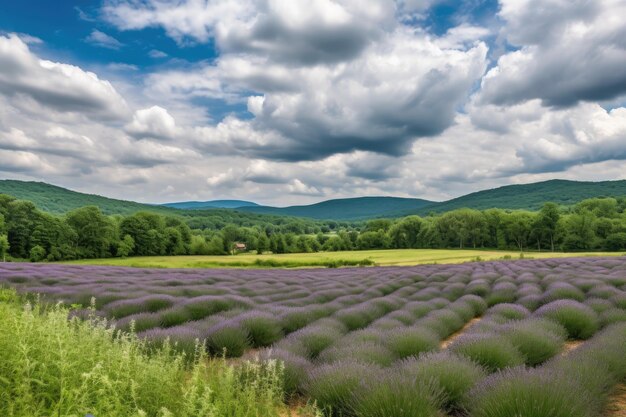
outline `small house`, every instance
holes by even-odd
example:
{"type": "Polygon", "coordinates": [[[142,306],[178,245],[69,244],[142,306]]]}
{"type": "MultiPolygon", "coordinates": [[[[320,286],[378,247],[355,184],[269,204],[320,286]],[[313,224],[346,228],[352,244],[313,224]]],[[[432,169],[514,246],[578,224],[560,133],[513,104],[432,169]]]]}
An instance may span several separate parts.
{"type": "Polygon", "coordinates": [[[247,249],[247,247],[245,243],[237,242],[236,242],[233,247],[234,251],[240,252],[248,250],[247,249]]]}

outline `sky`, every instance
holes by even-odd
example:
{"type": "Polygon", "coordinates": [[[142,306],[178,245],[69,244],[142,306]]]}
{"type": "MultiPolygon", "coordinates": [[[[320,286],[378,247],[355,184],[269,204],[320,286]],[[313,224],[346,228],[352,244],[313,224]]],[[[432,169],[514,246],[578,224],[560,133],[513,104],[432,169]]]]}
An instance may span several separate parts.
{"type": "Polygon", "coordinates": [[[280,206],[367,195],[388,195],[443,200],[486,188],[558,178],[581,180],[626,179],[626,0],[271,0],[94,0],[18,1],[0,0],[0,178],[44,181],[80,191],[144,202],[162,202],[235,198],[280,206]]]}

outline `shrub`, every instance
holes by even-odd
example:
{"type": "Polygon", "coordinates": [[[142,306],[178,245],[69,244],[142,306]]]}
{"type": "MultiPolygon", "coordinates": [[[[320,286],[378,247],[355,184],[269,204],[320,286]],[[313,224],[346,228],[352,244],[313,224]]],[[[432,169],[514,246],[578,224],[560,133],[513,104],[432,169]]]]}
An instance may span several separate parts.
{"type": "Polygon", "coordinates": [[[283,374],[283,388],[286,396],[289,397],[298,393],[302,393],[307,380],[311,365],[309,361],[302,357],[287,351],[280,349],[269,349],[260,353],[260,357],[264,360],[274,359],[283,363],[284,370],[283,374]]]}
{"type": "Polygon", "coordinates": [[[184,307],[189,316],[192,320],[199,320],[216,313],[228,310],[233,307],[233,303],[226,298],[221,296],[210,296],[205,296],[195,297],[184,303],[184,307]]]}
{"type": "Polygon", "coordinates": [[[622,309],[615,308],[611,308],[600,313],[600,320],[603,326],[607,326],[615,323],[626,322],[626,311],[622,309]]]}
{"type": "Polygon", "coordinates": [[[448,310],[438,310],[430,313],[425,317],[416,322],[416,325],[428,328],[435,332],[440,338],[444,338],[452,334],[460,329],[464,326],[464,321],[455,312],[448,310]]]}
{"type": "Polygon", "coordinates": [[[450,350],[454,352],[465,356],[477,362],[491,372],[508,367],[512,367],[524,364],[524,358],[520,351],[507,339],[503,336],[484,333],[482,334],[472,334],[461,337],[450,346],[450,350]]]}
{"type": "Polygon", "coordinates": [[[487,375],[484,369],[476,363],[469,359],[452,353],[448,351],[422,354],[417,358],[410,358],[399,363],[398,367],[401,371],[418,380],[425,381],[432,381],[440,387],[445,395],[445,400],[443,405],[448,412],[455,412],[461,408],[461,402],[466,392],[487,375]]]}
{"type": "Polygon", "coordinates": [[[363,380],[375,380],[378,369],[368,364],[364,364],[353,361],[342,361],[331,364],[322,365],[314,368],[310,371],[306,390],[308,394],[321,408],[335,416],[348,415],[351,411],[351,405],[355,391],[363,380]]]}
{"type": "Polygon", "coordinates": [[[526,308],[530,311],[534,311],[535,310],[541,305],[542,297],[543,296],[537,295],[527,295],[517,300],[516,304],[520,305],[526,308]]]}
{"type": "Polygon", "coordinates": [[[434,309],[434,306],[431,305],[424,301],[414,301],[407,303],[403,308],[415,316],[414,317],[418,319],[426,315],[434,309]]]}
{"type": "Polygon", "coordinates": [[[156,312],[172,306],[174,304],[175,298],[167,295],[156,295],[130,299],[125,299],[112,302],[106,305],[105,310],[112,318],[122,318],[133,314],[149,312],[156,312]]]}
{"type": "Polygon", "coordinates": [[[610,285],[604,284],[599,285],[595,286],[588,291],[588,296],[593,297],[599,298],[608,299],[617,295],[621,293],[618,289],[610,285]]]}
{"type": "Polygon", "coordinates": [[[393,319],[398,321],[405,325],[410,325],[414,323],[415,319],[414,315],[407,311],[403,310],[397,310],[385,316],[387,318],[393,319]]]}
{"type": "Polygon", "coordinates": [[[479,316],[483,314],[487,309],[487,304],[484,299],[476,295],[466,295],[462,297],[457,301],[462,301],[471,305],[474,311],[474,316],[479,316]]]}
{"type": "Polygon", "coordinates": [[[320,326],[315,324],[299,330],[293,333],[287,338],[297,340],[306,348],[308,358],[315,359],[321,352],[337,340],[341,338],[342,333],[330,326],[320,326]]]}
{"type": "Polygon", "coordinates": [[[118,329],[128,332],[132,329],[133,331],[137,333],[154,328],[158,327],[161,322],[161,316],[157,313],[140,313],[133,315],[124,317],[124,318],[116,322],[115,324],[118,329]]]}
{"type": "Polygon", "coordinates": [[[362,304],[343,310],[341,310],[335,314],[335,318],[343,323],[350,331],[366,327],[369,324],[374,320],[384,314],[384,310],[377,306],[362,304]]]}
{"type": "Polygon", "coordinates": [[[526,365],[535,366],[544,362],[560,352],[564,343],[564,339],[544,329],[534,326],[533,322],[525,323],[514,323],[502,333],[524,356],[526,365]]]}
{"type": "Polygon", "coordinates": [[[156,348],[163,348],[166,342],[170,344],[168,345],[175,351],[187,354],[189,358],[193,358],[201,343],[201,337],[200,332],[192,328],[184,326],[179,326],[166,329],[158,328],[151,329],[138,334],[138,337],[143,338],[156,348]]]}
{"type": "Polygon", "coordinates": [[[489,284],[486,280],[482,279],[478,279],[470,282],[466,289],[466,293],[475,295],[480,297],[484,297],[489,294],[491,289],[489,284]]]}
{"type": "Polygon", "coordinates": [[[570,299],[581,302],[585,299],[585,294],[581,290],[570,284],[565,282],[557,282],[550,285],[544,295],[543,299],[543,303],[548,303],[557,300],[566,299],[570,299]]]}
{"type": "Polygon", "coordinates": [[[598,403],[593,397],[574,381],[559,373],[554,373],[544,370],[529,370],[518,368],[505,371],[488,378],[471,391],[467,397],[467,407],[472,417],[511,417],[515,416],[532,417],[589,417],[595,414],[593,404],[598,403]]]}
{"type": "Polygon", "coordinates": [[[310,313],[302,309],[298,308],[294,308],[288,310],[280,316],[281,325],[286,333],[290,333],[295,331],[304,327],[316,319],[310,313]]]}
{"type": "Polygon", "coordinates": [[[224,322],[209,330],[207,338],[207,346],[210,353],[217,356],[224,355],[227,357],[238,357],[242,356],[246,349],[250,348],[250,335],[242,326],[235,322],[224,322]]]}
{"type": "Polygon", "coordinates": [[[497,291],[499,292],[494,291],[486,297],[485,301],[489,307],[493,306],[497,304],[506,303],[513,303],[515,300],[515,291],[497,291]]]}
{"type": "Polygon", "coordinates": [[[250,336],[252,345],[254,347],[262,347],[270,345],[281,339],[282,335],[283,335],[279,320],[269,313],[257,312],[249,312],[240,317],[239,319],[243,328],[246,329],[250,336]]]}
{"type": "Polygon", "coordinates": [[[382,330],[390,330],[405,327],[404,323],[398,320],[391,318],[385,316],[377,320],[372,323],[368,327],[374,328],[382,330]]]}
{"type": "Polygon", "coordinates": [[[162,326],[166,328],[176,326],[184,323],[190,321],[191,318],[187,310],[180,306],[175,306],[165,310],[160,313],[160,322],[162,326]]]}
{"type": "Polygon", "coordinates": [[[487,312],[488,315],[499,315],[509,320],[520,320],[525,318],[530,315],[530,311],[524,307],[520,305],[507,303],[502,303],[490,308],[487,312]]]}
{"type": "Polygon", "coordinates": [[[592,336],[599,328],[599,320],[597,314],[589,307],[581,303],[571,300],[558,300],[545,305],[538,309],[535,313],[538,317],[545,317],[556,321],[565,327],[568,332],[569,337],[575,339],[586,339],[592,336]]]}
{"type": "Polygon", "coordinates": [[[611,299],[611,300],[615,306],[622,309],[626,309],[626,292],[621,292],[621,293],[614,295],[611,299]]]}
{"type": "Polygon", "coordinates": [[[610,309],[614,307],[613,303],[610,301],[605,299],[599,298],[590,298],[586,300],[585,299],[584,304],[587,305],[592,308],[595,312],[599,314],[608,309],[610,309]]]}
{"type": "Polygon", "coordinates": [[[431,351],[437,349],[439,345],[439,337],[429,329],[418,327],[410,327],[396,330],[389,333],[386,339],[387,341],[386,345],[397,358],[404,358],[418,355],[423,352],[431,351]]]}
{"type": "Polygon", "coordinates": [[[453,303],[447,307],[447,309],[456,313],[462,320],[466,322],[473,318],[476,314],[473,306],[470,304],[463,301],[458,300],[453,303]]]}
{"type": "Polygon", "coordinates": [[[366,342],[343,344],[340,340],[337,344],[325,350],[319,355],[318,360],[325,363],[331,363],[339,361],[352,360],[356,360],[362,363],[384,366],[388,366],[396,359],[393,353],[382,344],[374,342],[366,342]]]}
{"type": "Polygon", "coordinates": [[[363,381],[357,388],[352,401],[352,408],[357,416],[362,417],[434,417],[440,415],[439,408],[443,402],[443,394],[441,388],[431,381],[411,378],[406,375],[386,371],[375,379],[363,381]]]}

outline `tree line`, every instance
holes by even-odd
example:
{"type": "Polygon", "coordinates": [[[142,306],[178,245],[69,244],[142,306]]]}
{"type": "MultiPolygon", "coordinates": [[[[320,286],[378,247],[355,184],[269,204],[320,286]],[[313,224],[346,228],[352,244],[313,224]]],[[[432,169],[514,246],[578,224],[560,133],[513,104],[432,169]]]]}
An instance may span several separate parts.
{"type": "Polygon", "coordinates": [[[248,251],[280,253],[382,249],[435,248],[478,248],[564,251],[593,250],[626,251],[626,200],[622,198],[597,198],[585,200],[572,207],[563,207],[547,202],[538,212],[522,211],[461,209],[423,217],[412,216],[396,219],[376,219],[365,222],[324,222],[282,217],[274,222],[257,221],[244,224],[221,223],[218,218],[202,219],[170,216],[149,212],[140,212],[130,215],[105,215],[95,206],[84,207],[69,212],[62,217],[39,211],[32,203],[0,194],[0,258],[28,259],[34,261],[54,261],[87,258],[169,255],[223,255],[233,253],[235,243],[244,243],[248,251]]]}

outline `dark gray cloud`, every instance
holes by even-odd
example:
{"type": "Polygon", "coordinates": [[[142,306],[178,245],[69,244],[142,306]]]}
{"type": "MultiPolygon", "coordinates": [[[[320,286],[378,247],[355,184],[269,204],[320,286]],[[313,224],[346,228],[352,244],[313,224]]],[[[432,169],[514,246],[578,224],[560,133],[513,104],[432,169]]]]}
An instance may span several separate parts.
{"type": "Polygon", "coordinates": [[[417,138],[436,136],[453,124],[458,106],[466,100],[468,90],[482,76],[486,63],[487,47],[481,43],[467,50],[442,49],[424,37],[416,37],[410,32],[401,31],[390,35],[380,47],[370,49],[348,65],[292,73],[290,78],[301,87],[296,91],[280,92],[263,92],[265,95],[248,98],[248,109],[255,117],[249,121],[230,117],[214,128],[207,128],[195,143],[205,152],[232,153],[249,157],[293,162],[319,160],[335,154],[365,151],[400,157],[409,152],[412,144],[417,138]]]}
{"type": "Polygon", "coordinates": [[[485,102],[500,105],[510,105],[532,99],[541,99],[546,106],[561,107],[573,106],[581,101],[596,101],[611,100],[626,94],[626,73],[623,69],[626,64],[626,27],[623,23],[623,18],[626,14],[626,2],[610,0],[576,0],[569,2],[558,0],[501,0],[502,6],[501,16],[507,21],[504,31],[509,41],[524,48],[504,55],[499,59],[497,67],[491,70],[482,83],[481,99],[485,102]]]}
{"type": "Polygon", "coordinates": [[[322,63],[333,63],[352,60],[360,54],[368,44],[381,35],[381,28],[374,26],[371,22],[354,20],[341,25],[333,26],[326,25],[321,21],[313,22],[305,27],[295,27],[277,15],[266,14],[258,17],[251,29],[245,32],[237,31],[229,32],[220,38],[220,47],[230,52],[262,54],[270,58],[272,62],[279,62],[297,65],[316,65],[322,63]]]}

